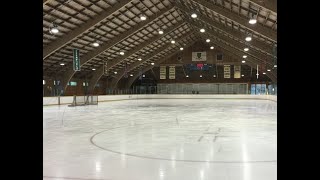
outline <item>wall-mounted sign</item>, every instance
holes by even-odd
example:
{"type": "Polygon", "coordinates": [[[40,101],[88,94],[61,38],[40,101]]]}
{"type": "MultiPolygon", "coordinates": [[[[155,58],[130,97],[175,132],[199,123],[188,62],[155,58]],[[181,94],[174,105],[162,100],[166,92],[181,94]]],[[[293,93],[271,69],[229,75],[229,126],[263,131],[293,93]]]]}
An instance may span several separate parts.
{"type": "Polygon", "coordinates": [[[224,78],[230,78],[231,74],[230,67],[230,65],[224,65],[224,78]]]}
{"type": "Polygon", "coordinates": [[[241,76],[241,66],[239,65],[234,65],[234,78],[240,78],[241,76]]]}
{"type": "Polygon", "coordinates": [[[175,66],[169,66],[169,79],[175,79],[175,66]]]}
{"type": "Polygon", "coordinates": [[[80,71],[80,59],[79,50],[77,49],[73,49],[73,67],[74,71],[80,71]]]}
{"type": "Polygon", "coordinates": [[[160,66],[160,79],[166,79],[166,66],[160,66]]]}
{"type": "Polygon", "coordinates": [[[206,52],[192,52],[192,61],[207,61],[206,54],[206,52]]]}

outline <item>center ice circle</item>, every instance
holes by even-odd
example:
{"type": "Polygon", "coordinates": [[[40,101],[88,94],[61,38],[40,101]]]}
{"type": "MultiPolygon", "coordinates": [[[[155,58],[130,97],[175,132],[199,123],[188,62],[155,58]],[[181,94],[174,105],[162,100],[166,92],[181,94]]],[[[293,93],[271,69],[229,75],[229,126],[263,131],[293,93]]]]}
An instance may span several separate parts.
{"type": "Polygon", "coordinates": [[[147,124],[136,125],[116,128],[103,131],[95,134],[91,139],[92,144],[104,150],[115,153],[142,158],[175,161],[200,162],[222,163],[265,162],[276,162],[276,148],[274,144],[275,135],[262,133],[256,128],[251,131],[237,130],[224,127],[216,127],[201,125],[197,125],[197,121],[189,121],[185,123],[181,122],[174,122],[147,124]]]}

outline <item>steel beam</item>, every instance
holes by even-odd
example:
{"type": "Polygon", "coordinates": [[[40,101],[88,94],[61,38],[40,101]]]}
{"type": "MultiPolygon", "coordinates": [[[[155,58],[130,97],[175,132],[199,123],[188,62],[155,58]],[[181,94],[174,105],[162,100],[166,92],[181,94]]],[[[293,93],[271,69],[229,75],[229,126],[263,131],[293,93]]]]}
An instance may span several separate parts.
{"type": "Polygon", "coordinates": [[[253,26],[248,23],[248,18],[245,18],[236,14],[236,13],[228,11],[228,10],[223,8],[220,6],[210,2],[203,0],[191,0],[193,1],[225,17],[240,24],[248,29],[248,30],[253,31],[266,37],[267,38],[272,40],[273,41],[277,41],[277,35],[276,31],[273,30],[258,23],[253,26]]]}
{"type": "Polygon", "coordinates": [[[48,45],[43,51],[43,59],[44,59],[50,55],[58,50],[66,44],[70,42],[77,37],[84,33],[88,30],[102,21],[106,18],[108,17],[132,1],[133,0],[121,0],[121,1],[110,8],[106,11],[102,11],[102,13],[101,14],[94,17],[95,18],[88,21],[79,27],[65,35],[64,36],[63,38],[59,38],[57,39],[53,42],[48,45]]]}
{"type": "MultiPolygon", "coordinates": [[[[139,30],[151,22],[160,17],[160,16],[174,8],[173,6],[168,7],[170,8],[166,8],[155,14],[151,16],[146,20],[141,22],[133,28],[123,33],[109,41],[107,43],[100,46],[95,50],[88,53],[81,57],[80,56],[81,62],[81,66],[82,66],[90,60],[99,55],[113,46],[118,43],[122,41],[138,31],[139,30]]],[[[73,67],[69,66],[69,70],[64,73],[62,81],[62,85],[64,88],[65,89],[67,88],[67,84],[75,73],[72,68],[73,67]]]]}

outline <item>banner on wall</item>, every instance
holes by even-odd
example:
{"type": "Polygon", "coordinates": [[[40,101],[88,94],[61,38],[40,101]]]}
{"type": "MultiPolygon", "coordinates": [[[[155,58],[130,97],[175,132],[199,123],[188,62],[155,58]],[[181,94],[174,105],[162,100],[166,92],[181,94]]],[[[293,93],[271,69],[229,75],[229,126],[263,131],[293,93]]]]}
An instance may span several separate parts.
{"type": "Polygon", "coordinates": [[[241,66],[239,65],[235,65],[234,68],[234,78],[240,78],[241,76],[241,66]]]}
{"type": "Polygon", "coordinates": [[[107,61],[104,61],[103,69],[104,75],[107,75],[107,61]]]}
{"type": "Polygon", "coordinates": [[[160,79],[166,79],[166,66],[160,66],[160,79]]]}
{"type": "Polygon", "coordinates": [[[175,66],[169,66],[169,79],[175,79],[175,66]]]}
{"type": "Polygon", "coordinates": [[[206,52],[192,52],[192,61],[207,61],[206,56],[206,52]]]}
{"type": "Polygon", "coordinates": [[[76,71],[80,71],[80,57],[79,50],[77,49],[73,49],[73,70],[76,71]]]}
{"type": "Polygon", "coordinates": [[[230,69],[230,65],[224,65],[224,78],[230,78],[231,73],[230,69]]]}

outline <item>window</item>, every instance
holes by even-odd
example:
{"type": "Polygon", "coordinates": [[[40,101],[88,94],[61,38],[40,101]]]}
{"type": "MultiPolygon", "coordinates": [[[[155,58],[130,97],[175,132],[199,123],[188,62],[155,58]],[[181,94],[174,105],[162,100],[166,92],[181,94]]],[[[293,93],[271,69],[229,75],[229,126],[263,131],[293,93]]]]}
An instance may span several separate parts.
{"type": "Polygon", "coordinates": [[[223,59],[223,55],[221,54],[217,54],[217,55],[216,59],[222,61],[223,59]]]}
{"type": "Polygon", "coordinates": [[[253,94],[254,95],[256,91],[256,88],[255,90],[256,86],[255,84],[251,84],[251,94],[253,94]]]}
{"type": "Polygon", "coordinates": [[[251,84],[251,94],[261,95],[266,94],[266,84],[251,84]]]}

